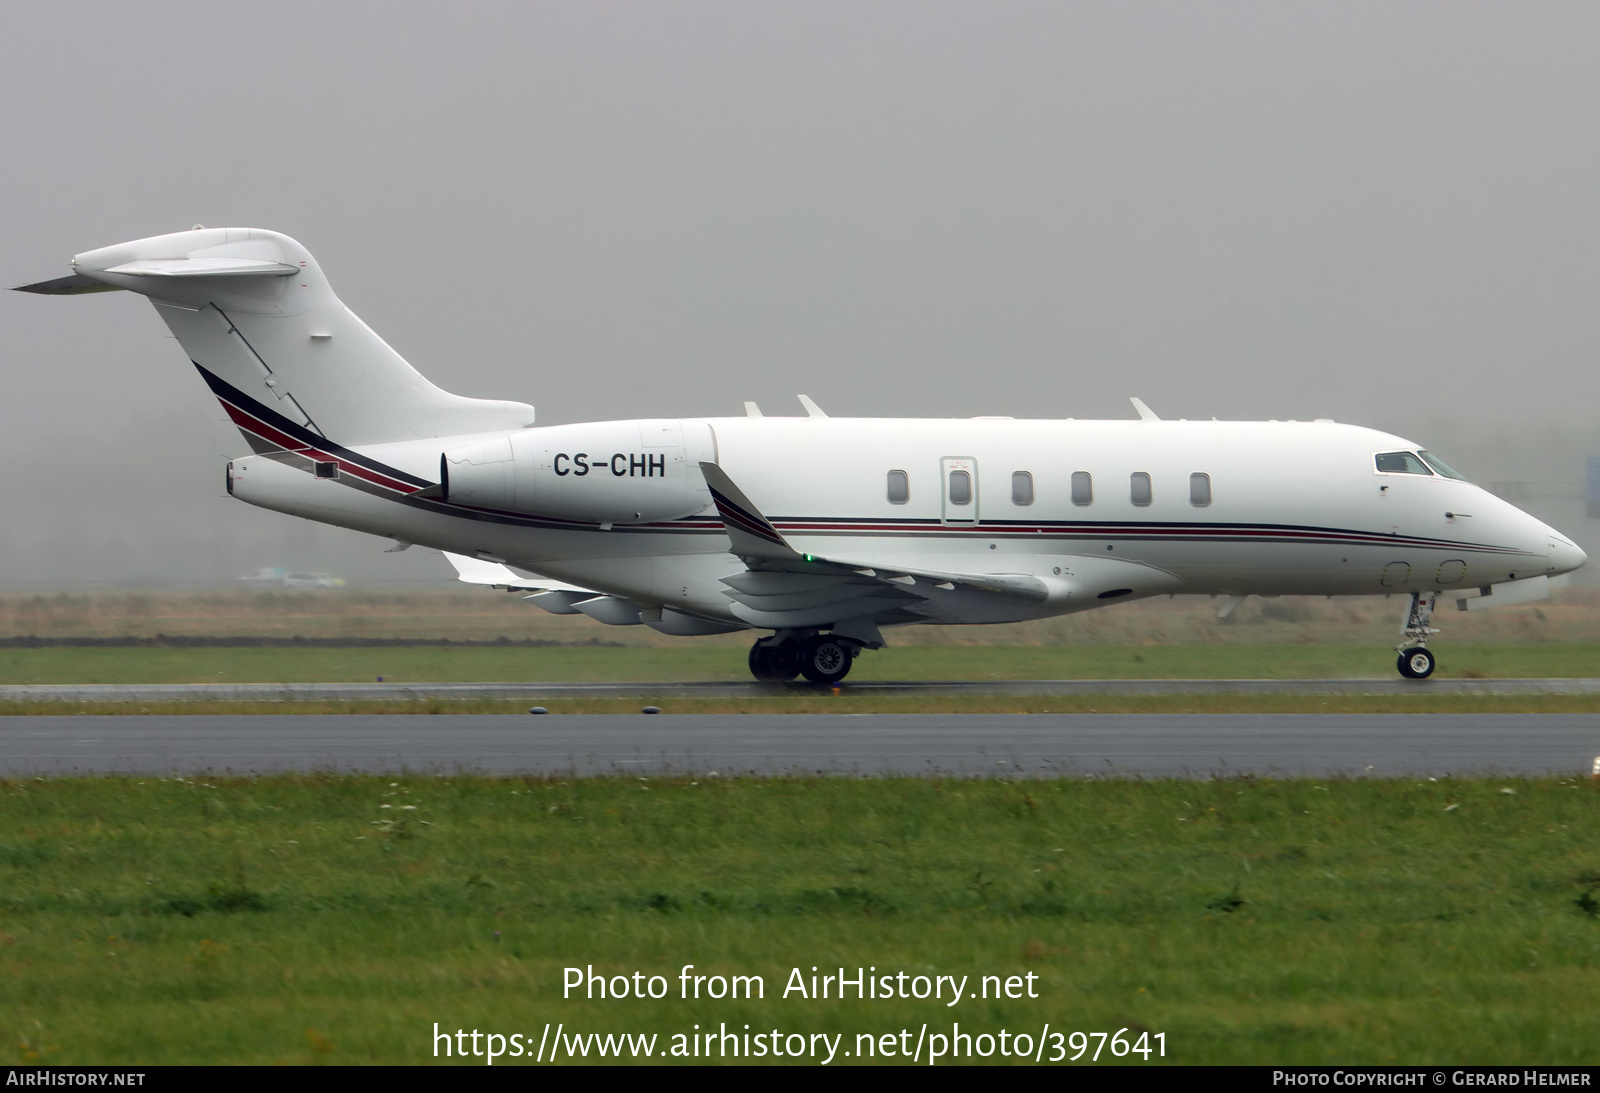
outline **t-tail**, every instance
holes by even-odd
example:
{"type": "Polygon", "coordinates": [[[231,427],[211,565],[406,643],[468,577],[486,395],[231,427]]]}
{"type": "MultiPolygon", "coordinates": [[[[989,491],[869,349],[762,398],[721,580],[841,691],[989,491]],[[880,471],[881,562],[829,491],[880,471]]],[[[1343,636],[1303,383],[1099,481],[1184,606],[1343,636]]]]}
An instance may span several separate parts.
{"type": "Polygon", "coordinates": [[[337,298],[312,255],[294,239],[276,232],[245,228],[198,228],[85,252],[73,258],[74,276],[22,287],[21,291],[67,295],[123,289],[147,296],[254,450],[265,453],[296,445],[306,432],[345,445],[522,429],[534,423],[534,408],[524,403],[466,398],[449,393],[431,384],[337,298]]]}

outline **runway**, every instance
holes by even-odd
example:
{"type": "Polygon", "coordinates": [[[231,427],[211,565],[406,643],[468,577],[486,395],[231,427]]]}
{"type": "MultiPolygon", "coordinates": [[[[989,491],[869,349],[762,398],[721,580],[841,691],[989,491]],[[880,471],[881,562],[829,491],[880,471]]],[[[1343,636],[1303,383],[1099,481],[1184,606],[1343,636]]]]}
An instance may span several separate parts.
{"type": "Polygon", "coordinates": [[[584,775],[627,774],[921,775],[1069,777],[1397,776],[1590,774],[1600,753],[1600,716],[1582,714],[1226,715],[609,715],[481,716],[443,715],[71,716],[0,717],[0,775],[263,773],[316,770],[428,774],[460,772],[584,775]]]}
{"type": "MultiPolygon", "coordinates": [[[[815,694],[828,688],[810,684],[766,684],[747,681],[713,682],[643,681],[639,682],[304,683],[203,684],[66,684],[0,685],[0,710],[7,701],[118,702],[245,701],[483,701],[512,700],[531,703],[574,698],[632,698],[658,701],[682,698],[752,698],[815,694]]],[[[972,696],[1027,695],[1039,696],[1266,695],[1600,695],[1600,678],[1433,679],[1421,681],[1387,677],[1380,679],[1284,679],[1126,680],[844,681],[842,689],[855,696],[972,696]]]]}

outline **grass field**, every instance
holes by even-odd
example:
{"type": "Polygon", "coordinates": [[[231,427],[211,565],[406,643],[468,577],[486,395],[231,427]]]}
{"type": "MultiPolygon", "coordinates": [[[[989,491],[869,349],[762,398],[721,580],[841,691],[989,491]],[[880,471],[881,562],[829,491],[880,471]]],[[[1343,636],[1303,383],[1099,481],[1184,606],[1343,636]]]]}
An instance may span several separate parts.
{"type": "MultiPolygon", "coordinates": [[[[722,645],[681,645],[664,647],[579,647],[97,648],[0,648],[0,683],[371,682],[379,677],[392,682],[510,681],[632,681],[749,680],[745,648],[722,645]]],[[[850,679],[903,680],[1249,678],[1393,678],[1394,653],[1382,645],[1304,645],[992,646],[900,646],[861,655],[850,679]]],[[[1564,643],[1479,645],[1438,643],[1438,678],[1588,677],[1600,670],[1600,643],[1564,643]]]]}
{"type": "Polygon", "coordinates": [[[1594,784],[1548,780],[1141,783],[894,780],[538,780],[275,777],[224,781],[80,779],[0,781],[0,1058],[12,1063],[432,1063],[432,1025],[538,1036],[548,1021],[574,1033],[657,1033],[659,1054],[692,1025],[836,1034],[854,1051],[857,1033],[1002,1030],[1164,1031],[1169,1062],[1591,1063],[1600,977],[1600,865],[1594,784]],[[827,1001],[780,997],[793,967],[965,976],[1036,974],[1037,999],[827,1001]],[[562,968],[591,965],[607,974],[662,974],[672,993],[660,1001],[562,999],[562,968]],[[764,976],[765,1000],[677,1000],[681,964],[705,974],[764,976]]]}
{"type": "MultiPolygon", "coordinates": [[[[687,639],[664,636],[645,626],[605,627],[583,616],[555,616],[531,607],[516,596],[441,580],[439,586],[355,587],[333,590],[270,591],[251,587],[79,588],[56,591],[0,589],[0,640],[30,638],[41,640],[180,637],[200,638],[407,639],[468,641],[529,640],[577,644],[595,641],[670,649],[707,646],[748,647],[749,633],[687,639]]],[[[1216,617],[1217,601],[1200,595],[1145,600],[1034,622],[989,626],[895,628],[889,635],[894,646],[1043,646],[1234,645],[1285,646],[1321,643],[1382,647],[1396,641],[1405,598],[1383,596],[1328,599],[1310,597],[1250,598],[1222,621],[1216,617]]],[[[1476,612],[1441,611],[1435,618],[1449,644],[1600,643],[1600,588],[1559,587],[1547,601],[1476,612]]]]}

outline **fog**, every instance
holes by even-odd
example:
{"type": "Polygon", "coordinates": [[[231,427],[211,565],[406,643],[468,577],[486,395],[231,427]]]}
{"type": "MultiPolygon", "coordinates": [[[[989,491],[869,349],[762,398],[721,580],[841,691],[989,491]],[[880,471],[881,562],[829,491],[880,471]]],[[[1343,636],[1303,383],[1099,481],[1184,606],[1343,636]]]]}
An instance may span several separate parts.
{"type": "MultiPolygon", "coordinates": [[[[1599,7],[1588,3],[1025,4],[144,4],[9,5],[0,19],[1,275],[8,286],[64,275],[73,252],[198,224],[266,227],[296,236],[316,254],[345,302],[438,385],[463,394],[534,402],[542,424],[615,417],[739,413],[743,399],[792,414],[801,390],[836,415],[1130,417],[1129,394],[1168,417],[1337,418],[1411,436],[1600,553],[1600,525],[1582,510],[1583,456],[1600,453],[1595,355],[1600,333],[1599,7]]],[[[421,550],[385,555],[383,541],[249,508],[224,496],[222,464],[246,450],[146,301],[129,294],[55,298],[0,292],[0,583],[219,580],[274,564],[368,580],[447,579],[442,560],[421,550]]]]}

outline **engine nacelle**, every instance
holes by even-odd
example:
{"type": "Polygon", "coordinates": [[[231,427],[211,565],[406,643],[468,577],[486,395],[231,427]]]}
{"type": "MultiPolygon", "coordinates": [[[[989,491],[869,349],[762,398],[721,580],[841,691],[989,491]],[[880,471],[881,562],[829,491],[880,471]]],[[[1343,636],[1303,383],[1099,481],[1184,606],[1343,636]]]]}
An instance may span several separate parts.
{"type": "Polygon", "coordinates": [[[526,430],[444,453],[441,458],[442,499],[457,505],[591,523],[632,524],[671,520],[699,513],[712,502],[698,463],[715,459],[714,439],[709,425],[674,418],[578,424],[526,430]]]}

